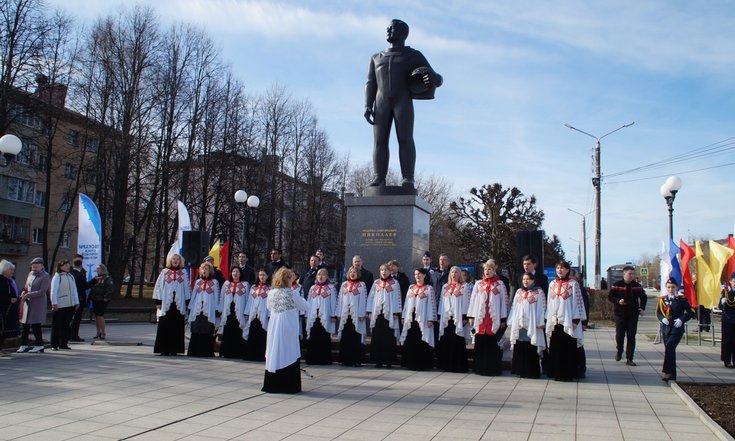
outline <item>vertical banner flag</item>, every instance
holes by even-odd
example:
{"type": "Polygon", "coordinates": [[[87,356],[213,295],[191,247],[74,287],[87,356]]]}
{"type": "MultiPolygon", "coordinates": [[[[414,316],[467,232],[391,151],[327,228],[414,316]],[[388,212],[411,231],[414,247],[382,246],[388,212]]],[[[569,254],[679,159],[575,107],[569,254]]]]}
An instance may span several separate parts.
{"type": "Polygon", "coordinates": [[[230,269],[229,265],[230,261],[230,242],[226,241],[222,246],[220,250],[220,269],[227,280],[230,276],[230,269]]]}
{"type": "MultiPolygon", "coordinates": [[[[712,288],[714,293],[714,303],[710,306],[713,307],[718,306],[722,289],[721,283],[722,277],[722,273],[728,261],[733,255],[733,250],[712,240],[709,240],[709,259],[710,269],[714,279],[712,288]]],[[[730,276],[727,274],[726,278],[730,276]]]]}
{"type": "Polygon", "coordinates": [[[660,294],[665,294],[666,290],[665,286],[666,282],[672,273],[671,262],[669,256],[669,252],[666,248],[665,242],[662,242],[662,249],[659,260],[660,264],[660,294]]]}
{"type": "Polygon", "coordinates": [[[679,248],[672,239],[669,244],[669,257],[671,268],[671,272],[670,277],[675,279],[681,287],[683,285],[682,272],[681,266],[679,262],[678,256],[680,252],[679,248]]]}
{"type": "Polygon", "coordinates": [[[98,209],[92,199],[83,193],[79,193],[78,226],[77,253],[83,256],[86,267],[88,280],[90,280],[94,277],[96,267],[102,263],[102,240],[101,221],[98,209]]]}
{"type": "Polygon", "coordinates": [[[697,307],[698,305],[697,299],[689,267],[689,263],[695,256],[695,251],[682,240],[680,240],[681,260],[682,284],[685,296],[692,307],[697,307]]]}
{"type": "Polygon", "coordinates": [[[730,257],[728,261],[726,277],[729,279],[730,275],[735,272],[735,237],[732,235],[728,235],[728,247],[734,252],[733,256],[730,257]]]}
{"type": "Polygon", "coordinates": [[[695,242],[696,256],[695,255],[696,264],[696,291],[698,304],[706,308],[711,308],[716,305],[719,300],[720,289],[719,288],[719,282],[715,278],[708,263],[705,259],[703,249],[699,240],[695,242]]]}
{"type": "Polygon", "coordinates": [[[209,251],[208,255],[213,257],[214,258],[214,262],[213,263],[215,268],[221,268],[220,265],[221,258],[220,257],[220,249],[221,249],[219,240],[217,240],[209,251]]]}
{"type": "Polygon", "coordinates": [[[177,199],[178,222],[177,235],[176,241],[172,245],[167,255],[168,258],[173,254],[181,254],[183,246],[183,231],[191,231],[191,226],[190,217],[187,209],[183,202],[177,199]]]}

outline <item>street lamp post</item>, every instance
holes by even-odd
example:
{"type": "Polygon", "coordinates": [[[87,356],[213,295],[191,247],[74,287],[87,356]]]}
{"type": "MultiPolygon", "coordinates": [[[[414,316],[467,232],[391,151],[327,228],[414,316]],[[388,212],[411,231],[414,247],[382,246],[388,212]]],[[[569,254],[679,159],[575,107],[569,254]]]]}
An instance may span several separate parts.
{"type": "Polygon", "coordinates": [[[248,231],[250,211],[251,210],[258,207],[260,203],[260,199],[254,195],[247,196],[249,195],[243,190],[236,191],[234,196],[236,203],[240,206],[243,211],[243,226],[242,237],[241,250],[246,251],[247,247],[248,231]]]}
{"type": "Polygon", "coordinates": [[[588,136],[596,140],[595,151],[595,177],[592,178],[592,183],[595,190],[596,213],[595,218],[595,288],[600,289],[601,269],[601,186],[602,180],[600,156],[601,156],[601,146],[600,141],[611,134],[628,127],[632,126],[635,122],[632,122],[621,126],[616,129],[609,132],[602,136],[598,137],[574,127],[569,124],[565,124],[566,127],[588,136]]]}
{"type": "Polygon", "coordinates": [[[568,210],[572,212],[581,216],[582,220],[582,226],[581,224],[582,232],[581,231],[582,238],[583,260],[583,264],[579,265],[583,275],[583,282],[586,286],[587,268],[586,263],[587,265],[587,257],[586,250],[587,252],[586,241],[586,215],[578,212],[572,209],[568,208],[568,210]]]}
{"type": "Polygon", "coordinates": [[[5,160],[0,161],[0,167],[5,167],[9,165],[12,161],[20,152],[22,148],[22,143],[20,139],[16,136],[11,134],[6,134],[0,138],[0,152],[5,160]]]}
{"type": "Polygon", "coordinates": [[[678,176],[673,175],[668,178],[660,188],[660,193],[664,198],[668,207],[669,215],[669,235],[670,241],[673,241],[673,212],[674,210],[673,205],[676,195],[681,188],[682,182],[678,176]]]}

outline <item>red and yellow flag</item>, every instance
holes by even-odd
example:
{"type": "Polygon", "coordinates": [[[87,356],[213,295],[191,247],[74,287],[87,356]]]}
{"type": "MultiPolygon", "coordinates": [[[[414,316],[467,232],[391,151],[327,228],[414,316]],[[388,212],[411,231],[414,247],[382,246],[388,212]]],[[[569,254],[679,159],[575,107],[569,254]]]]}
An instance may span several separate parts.
{"type": "Polygon", "coordinates": [[[692,307],[697,307],[698,305],[697,298],[693,281],[689,268],[689,263],[695,256],[695,251],[682,240],[680,240],[681,260],[682,286],[684,291],[684,295],[687,299],[692,307]]]}

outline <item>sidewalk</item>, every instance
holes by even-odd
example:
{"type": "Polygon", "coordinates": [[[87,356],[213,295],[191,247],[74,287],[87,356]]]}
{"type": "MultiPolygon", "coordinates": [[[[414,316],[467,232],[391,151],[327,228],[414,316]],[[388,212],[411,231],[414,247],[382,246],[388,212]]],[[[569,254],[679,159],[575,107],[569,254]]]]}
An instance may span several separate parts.
{"type": "MultiPolygon", "coordinates": [[[[614,360],[614,328],[602,328],[586,332],[587,378],[577,383],[521,379],[511,376],[485,377],[469,374],[378,369],[371,366],[349,368],[338,366],[305,367],[312,378],[303,375],[303,393],[295,396],[262,394],[263,363],[218,359],[163,358],[152,354],[155,324],[108,324],[108,344],[75,344],[72,351],[47,352],[43,354],[14,354],[0,359],[0,439],[81,440],[130,439],[134,440],[221,439],[252,440],[457,440],[682,440],[695,438],[699,441],[718,439],[659,377],[664,346],[651,343],[643,334],[656,325],[647,317],[640,326],[635,368],[614,360]],[[113,344],[143,342],[142,346],[113,344]]],[[[735,382],[735,375],[719,362],[719,346],[679,345],[679,381],[735,382]]],[[[93,327],[84,324],[83,336],[93,335],[93,327]]]]}

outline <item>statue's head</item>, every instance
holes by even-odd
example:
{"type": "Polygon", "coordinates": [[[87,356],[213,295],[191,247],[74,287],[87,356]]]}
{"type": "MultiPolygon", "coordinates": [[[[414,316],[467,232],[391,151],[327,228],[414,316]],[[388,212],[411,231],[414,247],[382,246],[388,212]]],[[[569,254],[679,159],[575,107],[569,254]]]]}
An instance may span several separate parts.
{"type": "Polygon", "coordinates": [[[406,40],[409,34],[409,27],[406,23],[401,20],[397,19],[393,19],[387,28],[387,41],[391,43],[402,41],[406,40]]]}

